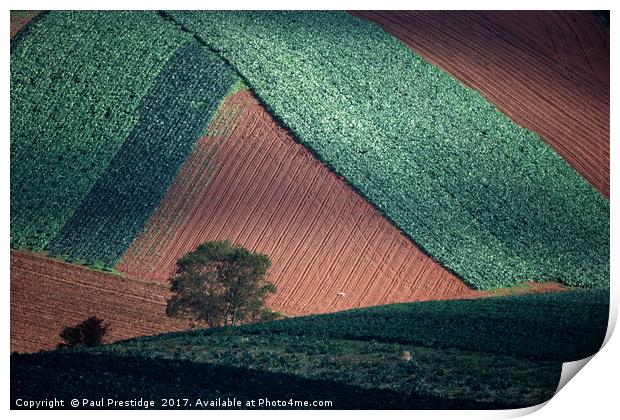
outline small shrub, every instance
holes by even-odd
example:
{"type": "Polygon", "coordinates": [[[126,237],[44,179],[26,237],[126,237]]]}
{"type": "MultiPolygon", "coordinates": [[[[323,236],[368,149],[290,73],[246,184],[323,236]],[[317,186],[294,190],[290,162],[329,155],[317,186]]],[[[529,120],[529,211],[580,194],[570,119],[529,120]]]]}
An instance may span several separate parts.
{"type": "Polygon", "coordinates": [[[59,348],[80,346],[89,347],[93,347],[102,344],[103,339],[110,325],[95,316],[89,318],[74,326],[66,326],[60,334],[63,342],[58,345],[59,348]]]}

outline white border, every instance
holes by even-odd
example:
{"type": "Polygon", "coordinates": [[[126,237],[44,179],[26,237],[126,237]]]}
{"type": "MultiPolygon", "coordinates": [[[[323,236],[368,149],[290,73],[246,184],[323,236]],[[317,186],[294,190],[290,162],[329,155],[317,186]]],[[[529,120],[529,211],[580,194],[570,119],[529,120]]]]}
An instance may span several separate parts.
{"type": "MultiPolygon", "coordinates": [[[[82,9],[346,9],[396,9],[407,10],[450,9],[455,10],[512,9],[517,10],[540,9],[561,9],[612,10],[611,26],[615,25],[615,4],[611,1],[564,1],[556,0],[539,1],[529,0],[500,2],[489,0],[468,1],[444,0],[408,2],[401,0],[365,1],[341,1],[337,2],[326,0],[302,1],[268,0],[257,4],[247,1],[230,0],[194,1],[151,1],[113,0],[97,3],[73,0],[49,1],[26,0],[7,2],[1,16],[5,25],[9,26],[9,10],[82,9]]],[[[616,356],[620,354],[620,346],[617,338],[610,340],[601,352],[593,358],[576,380],[571,381],[549,402],[538,407],[520,410],[476,411],[394,411],[387,412],[359,411],[345,413],[356,416],[376,418],[377,415],[387,415],[391,418],[510,418],[536,411],[531,418],[542,419],[560,418],[565,419],[581,419],[588,415],[598,419],[615,418],[618,412],[617,399],[619,364],[616,356]]],[[[1,226],[4,240],[0,244],[0,251],[4,257],[0,265],[4,290],[4,303],[2,333],[5,338],[6,353],[2,367],[4,379],[2,383],[3,397],[0,404],[7,411],[9,407],[9,308],[10,285],[9,264],[9,137],[9,60],[8,41],[3,58],[7,63],[2,67],[4,104],[2,113],[4,120],[4,165],[0,165],[1,179],[0,203],[4,222],[1,226]]],[[[613,160],[611,166],[611,206],[612,210],[611,243],[612,302],[610,332],[617,318],[618,306],[618,288],[614,276],[618,271],[616,246],[617,240],[616,208],[618,199],[613,186],[618,184],[613,160]]],[[[310,419],[316,412],[294,412],[286,410],[274,412],[183,412],[183,416],[192,418],[252,416],[255,420],[297,417],[310,419]]],[[[96,411],[85,414],[77,412],[48,412],[42,413],[13,411],[8,414],[17,418],[37,418],[41,416],[56,418],[76,418],[86,416],[94,418],[108,418],[111,414],[106,411],[96,411]]],[[[152,419],[166,419],[181,412],[138,412],[114,412],[112,416],[129,417],[142,417],[152,419]]],[[[611,156],[617,155],[617,137],[612,127],[611,156]]],[[[321,412],[321,416],[332,418],[339,417],[346,412],[321,412]]],[[[611,82],[612,105],[617,97],[616,84],[611,82]]],[[[616,109],[612,107],[611,124],[615,128],[616,109]]],[[[615,70],[615,55],[612,47],[611,68],[615,70]]],[[[611,32],[611,45],[615,47],[614,32],[613,28],[611,32]]]]}

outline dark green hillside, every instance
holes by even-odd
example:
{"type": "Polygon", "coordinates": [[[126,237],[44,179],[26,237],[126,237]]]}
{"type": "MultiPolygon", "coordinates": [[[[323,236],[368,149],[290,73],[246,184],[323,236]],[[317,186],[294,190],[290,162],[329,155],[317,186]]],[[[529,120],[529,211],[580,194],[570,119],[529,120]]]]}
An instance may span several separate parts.
{"type": "MultiPolygon", "coordinates": [[[[108,355],[53,353],[28,355],[14,355],[11,359],[11,369],[15,378],[11,383],[11,405],[15,410],[15,399],[20,398],[32,400],[43,398],[57,398],[65,400],[66,406],[72,398],[95,400],[113,398],[125,400],[138,399],[149,399],[156,402],[154,408],[201,409],[196,404],[196,399],[209,400],[233,398],[244,401],[262,398],[286,403],[278,407],[257,406],[241,408],[248,409],[291,409],[298,408],[295,401],[331,401],[332,405],[328,407],[312,407],[331,409],[485,409],[519,407],[513,403],[474,401],[457,398],[451,399],[401,393],[388,389],[369,389],[328,379],[309,379],[286,373],[274,373],[243,368],[185,361],[108,355]],[[161,401],[163,399],[180,399],[181,407],[163,407],[161,401]]],[[[560,376],[558,366],[544,367],[541,384],[555,385],[560,376]]],[[[534,393],[541,391],[534,389],[523,392],[534,393]]],[[[550,398],[548,391],[542,394],[544,398],[550,398]]]]}
{"type": "Polygon", "coordinates": [[[601,346],[606,333],[609,309],[609,289],[596,290],[573,290],[567,292],[519,295],[471,300],[449,300],[390,305],[352,310],[333,314],[294,318],[281,322],[245,326],[243,332],[255,334],[285,333],[291,335],[314,335],[361,340],[372,340],[395,343],[409,343],[438,348],[459,348],[465,350],[480,351],[561,362],[577,360],[593,355],[601,346]]]}
{"type": "Polygon", "coordinates": [[[505,408],[534,405],[549,399],[557,387],[562,361],[584,358],[599,349],[607,326],[608,295],[601,291],[572,292],[459,301],[433,302],[383,306],[318,316],[304,317],[227,329],[199,330],[134,339],[88,350],[47,352],[31,355],[12,355],[12,395],[27,395],[33,399],[78,395],[82,398],[116,395],[155,398],[214,398],[221,397],[317,400],[334,400],[334,408],[505,408]]]}
{"type": "Polygon", "coordinates": [[[11,52],[11,245],[16,248],[46,249],[51,244],[57,253],[112,263],[150,214],[186,157],[212,106],[234,73],[221,59],[233,67],[267,107],[294,135],[423,249],[474,288],[486,289],[529,281],[557,281],[570,286],[607,288],[609,281],[609,203],[534,133],[519,127],[477,93],[413,53],[409,48],[371,23],[342,12],[92,12],[51,11],[32,23],[11,52]],[[192,41],[216,52],[179,69],[180,48],[192,41]],[[171,94],[177,91],[183,97],[173,100],[171,94]],[[170,86],[163,97],[160,87],[170,86]],[[188,81],[185,91],[178,81],[188,81]]]}

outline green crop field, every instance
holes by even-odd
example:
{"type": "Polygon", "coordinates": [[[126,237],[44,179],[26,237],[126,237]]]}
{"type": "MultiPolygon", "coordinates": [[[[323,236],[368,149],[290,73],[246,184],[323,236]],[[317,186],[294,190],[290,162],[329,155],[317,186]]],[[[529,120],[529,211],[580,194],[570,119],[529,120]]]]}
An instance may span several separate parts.
{"type": "MultiPolygon", "coordinates": [[[[176,51],[196,37],[215,52],[210,61],[227,60],[275,116],[296,135],[298,139],[373,204],[417,244],[474,288],[484,289],[530,281],[555,280],[570,286],[605,287],[609,284],[609,203],[535,134],[514,124],[478,94],[413,53],[402,43],[367,21],[339,12],[49,12],[33,24],[11,53],[11,243],[14,248],[52,249],[57,253],[112,265],[135,236],[187,156],[207,112],[200,108],[195,123],[176,126],[179,149],[169,156],[165,148],[141,149],[140,136],[162,137],[167,130],[156,131],[150,121],[176,115],[162,98],[152,98],[171,109],[144,108],[144,101],[176,51]],[[162,170],[139,210],[135,202],[160,163],[162,170]],[[134,186],[118,190],[119,177],[137,178],[134,186]]],[[[215,104],[234,76],[227,65],[222,64],[201,81],[186,67],[169,76],[195,82],[212,90],[213,99],[190,102],[215,104]]]]}
{"type": "MultiPolygon", "coordinates": [[[[420,302],[364,308],[330,314],[291,318],[283,321],[245,325],[238,330],[245,334],[258,335],[284,334],[294,336],[311,336],[392,343],[409,344],[439,348],[451,348],[557,362],[564,362],[582,359],[595,353],[601,346],[606,332],[609,308],[609,289],[575,290],[564,292],[518,295],[480,299],[420,302]]],[[[155,347],[161,339],[218,334],[219,330],[211,329],[189,333],[172,333],[164,336],[130,341],[127,345],[155,347]]]]}
{"type": "Polygon", "coordinates": [[[49,246],[53,252],[88,261],[102,262],[106,265],[113,266],[138,234],[172,182],[180,167],[184,163],[221,100],[237,81],[236,73],[220,59],[195,41],[179,48],[159,75],[149,93],[143,99],[139,108],[139,121],[112,160],[107,170],[97,181],[74,214],[49,246]]]}
{"type": "Polygon", "coordinates": [[[59,232],[106,169],[137,123],[140,102],[175,51],[193,38],[184,34],[152,12],[50,12],[35,23],[11,55],[11,245],[18,248],[25,247],[40,250],[59,232]]]}
{"type": "Polygon", "coordinates": [[[609,283],[609,202],[592,187],[535,134],[516,125],[479,95],[412,52],[402,43],[370,23],[342,12],[206,12],[177,11],[166,14],[231,62],[265,104],[301,141],[388,217],[417,244],[475,288],[484,289],[526,281],[557,280],[569,286],[604,287],[609,283]]]}
{"type": "Polygon", "coordinates": [[[522,407],[540,403],[552,397],[558,382],[562,361],[578,359],[595,353],[602,343],[607,324],[608,296],[603,290],[595,290],[474,300],[416,303],[378,307],[250,325],[234,328],[189,331],[134,339],[88,350],[68,350],[11,356],[12,393],[35,398],[43,395],[61,397],[72,393],[83,398],[98,398],[123,391],[124,398],[215,398],[328,399],[334,402],[333,408],[497,408],[522,407]]]}

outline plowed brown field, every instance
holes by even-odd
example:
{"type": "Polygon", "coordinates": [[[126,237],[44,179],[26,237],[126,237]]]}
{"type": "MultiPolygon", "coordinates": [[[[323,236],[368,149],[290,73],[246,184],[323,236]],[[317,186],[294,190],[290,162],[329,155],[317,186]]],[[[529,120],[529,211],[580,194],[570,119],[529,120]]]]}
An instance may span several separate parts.
{"type": "Polygon", "coordinates": [[[210,133],[202,139],[182,169],[143,232],[126,252],[117,268],[120,272],[165,282],[175,266],[176,259],[207,240],[227,239],[268,255],[272,262],[269,278],[279,289],[268,303],[288,315],[319,313],[388,303],[481,296],[485,293],[471,290],[461,281],[423,253],[345,183],[330,171],[280,127],[246,89],[229,98],[210,126],[210,133]]]}
{"type": "Polygon", "coordinates": [[[466,85],[480,92],[503,112],[520,125],[536,132],[593,185],[609,197],[609,35],[588,12],[538,12],[534,13],[512,12],[426,11],[356,11],[350,13],[374,22],[404,42],[414,51],[430,62],[450,73],[466,85]]]}
{"type": "Polygon", "coordinates": [[[11,11],[10,18],[10,37],[12,38],[26,25],[36,16],[42,11],[11,11]]]}
{"type": "Polygon", "coordinates": [[[90,316],[94,315],[110,323],[110,328],[106,337],[107,342],[143,335],[147,335],[189,328],[187,323],[169,319],[165,314],[166,301],[168,294],[167,288],[161,284],[125,278],[66,263],[34,254],[11,250],[11,308],[10,312],[11,326],[11,351],[28,352],[55,348],[60,341],[59,334],[65,326],[77,324],[90,316]]]}
{"type": "Polygon", "coordinates": [[[610,62],[609,33],[593,13],[586,11],[481,11],[480,13],[496,24],[513,33],[515,37],[536,47],[563,66],[593,81],[597,80],[604,85],[609,86],[610,62]]]}
{"type": "MultiPolygon", "coordinates": [[[[319,313],[387,303],[566,290],[559,284],[528,284],[515,288],[484,292],[474,291],[419,250],[389,222],[280,127],[248,91],[241,91],[226,101],[144,229],[125,254],[117,267],[128,279],[24,252],[11,251],[11,351],[34,351],[56,347],[61,329],[95,314],[111,323],[108,341],[187,328],[187,324],[166,318],[167,279],[177,258],[206,240],[227,239],[268,255],[273,260],[269,279],[279,288],[268,304],[288,315],[319,313]]],[[[609,195],[609,70],[608,59],[609,35],[582,14],[575,12],[521,14],[508,12],[353,12],[376,22],[408,44],[413,50],[483,94],[518,123],[537,132],[604,194],[609,195]]],[[[11,16],[11,36],[15,33],[11,16]]]]}

